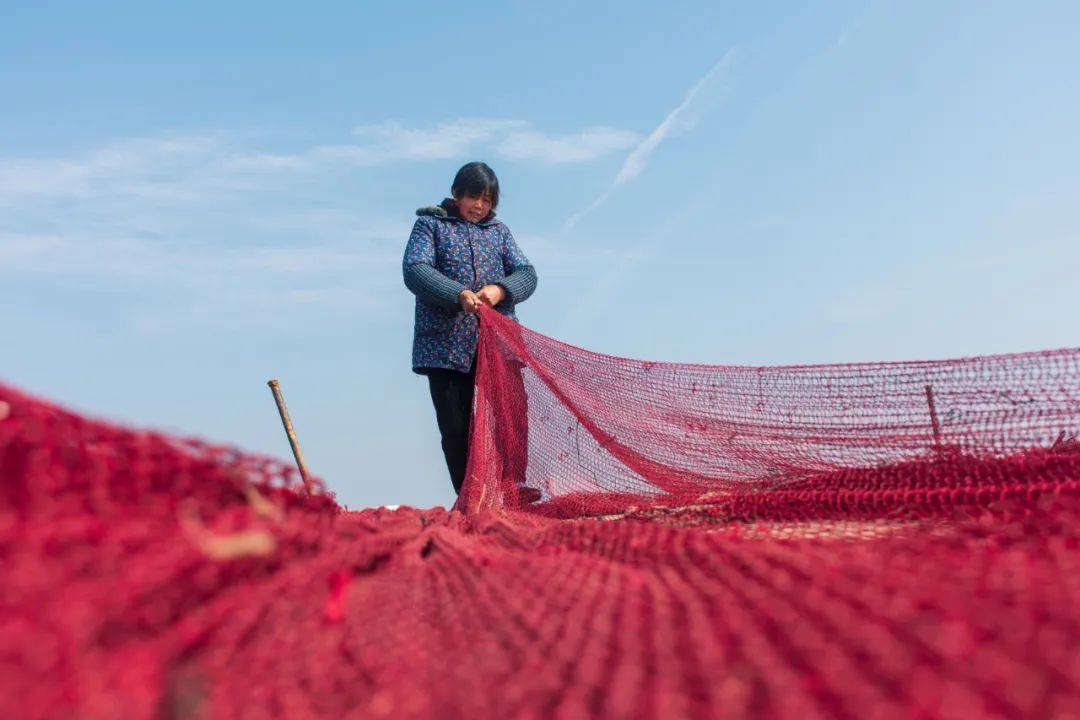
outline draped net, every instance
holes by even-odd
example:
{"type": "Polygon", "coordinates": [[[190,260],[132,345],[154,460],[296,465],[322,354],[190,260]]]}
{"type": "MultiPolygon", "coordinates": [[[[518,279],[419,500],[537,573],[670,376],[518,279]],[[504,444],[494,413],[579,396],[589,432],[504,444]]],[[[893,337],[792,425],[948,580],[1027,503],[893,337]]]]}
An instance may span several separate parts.
{"type": "Polygon", "coordinates": [[[928,492],[1005,489],[1030,455],[1076,449],[1080,418],[1080,359],[1075,349],[937,361],[774,367],[712,366],[641,361],[594,353],[546,337],[484,307],[483,311],[469,467],[458,509],[474,513],[486,509],[510,509],[563,518],[610,514],[695,503],[791,505],[784,512],[808,516],[836,513],[881,512],[884,503],[897,512],[923,513],[920,498],[928,492]],[[829,508],[825,498],[853,492],[844,508],[829,508]]]}
{"type": "MultiPolygon", "coordinates": [[[[914,363],[758,368],[651,363],[596,354],[551,340],[483,308],[471,455],[466,484],[455,508],[347,511],[318,481],[305,488],[291,468],[275,460],[207,442],[116,426],[0,384],[0,718],[716,718],[1080,717],[1080,500],[1080,350],[914,363]]],[[[349,482],[389,482],[358,467],[349,482]]]]}

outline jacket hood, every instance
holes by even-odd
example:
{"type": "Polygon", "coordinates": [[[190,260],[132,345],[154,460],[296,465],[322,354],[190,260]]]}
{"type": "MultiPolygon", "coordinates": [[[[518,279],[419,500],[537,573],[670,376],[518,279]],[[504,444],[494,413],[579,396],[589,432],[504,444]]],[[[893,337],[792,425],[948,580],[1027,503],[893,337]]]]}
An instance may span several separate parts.
{"type": "MultiPolygon", "coordinates": [[[[416,209],[416,216],[433,216],[443,219],[454,220],[464,222],[459,213],[457,207],[452,198],[444,198],[438,206],[426,206],[416,209]]],[[[483,226],[492,224],[496,222],[496,214],[494,210],[491,210],[486,217],[476,224],[483,226]]]]}

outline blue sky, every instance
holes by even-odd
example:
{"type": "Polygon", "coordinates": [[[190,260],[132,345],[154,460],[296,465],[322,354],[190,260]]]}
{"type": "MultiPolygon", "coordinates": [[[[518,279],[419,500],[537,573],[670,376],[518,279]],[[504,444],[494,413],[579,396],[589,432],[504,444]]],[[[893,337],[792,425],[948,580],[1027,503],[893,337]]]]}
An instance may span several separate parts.
{"type": "Polygon", "coordinates": [[[429,506],[453,501],[425,381],[409,371],[413,299],[400,281],[400,258],[416,207],[440,200],[461,163],[481,158],[497,169],[504,192],[500,213],[539,272],[539,290],[519,311],[523,324],[571,343],[610,354],[666,361],[755,364],[917,359],[1076,346],[1080,299],[1080,53],[1075,42],[1080,6],[1071,2],[603,3],[228,3],[189,3],[168,9],[145,3],[50,3],[5,7],[0,33],[0,316],[4,339],[0,380],[102,417],[208,438],[287,458],[288,451],[265,380],[280,377],[310,465],[351,508],[392,502],[429,506]]]}

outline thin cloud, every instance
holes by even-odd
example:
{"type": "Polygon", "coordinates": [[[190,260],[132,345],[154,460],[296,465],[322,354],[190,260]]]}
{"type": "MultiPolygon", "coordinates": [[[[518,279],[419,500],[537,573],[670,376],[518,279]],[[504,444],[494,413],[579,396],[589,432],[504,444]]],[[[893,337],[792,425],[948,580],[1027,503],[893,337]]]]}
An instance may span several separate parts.
{"type": "Polygon", "coordinates": [[[292,154],[257,153],[232,156],[225,163],[229,170],[244,172],[311,170],[334,164],[357,167],[368,167],[400,162],[420,162],[461,158],[484,151],[507,160],[559,164],[588,162],[624,149],[640,140],[641,135],[627,130],[605,126],[588,127],[570,134],[549,134],[536,129],[527,121],[502,118],[473,117],[448,120],[429,127],[408,127],[397,122],[363,125],[352,130],[356,142],[318,145],[292,154]]]}
{"type": "Polygon", "coordinates": [[[222,247],[208,242],[155,242],[135,237],[102,237],[76,234],[61,236],[0,233],[0,260],[4,264],[0,273],[17,273],[21,276],[46,276],[126,278],[150,285],[168,281],[183,285],[199,285],[212,278],[239,280],[242,275],[280,276],[355,273],[371,267],[389,267],[392,271],[401,258],[396,249],[374,250],[370,244],[352,248],[327,244],[311,246],[222,247]]]}
{"type": "MultiPolygon", "coordinates": [[[[545,133],[527,121],[502,118],[458,118],[416,128],[395,122],[358,126],[341,143],[312,144],[287,153],[265,143],[260,148],[230,133],[188,137],[135,137],[64,156],[3,158],[0,164],[0,280],[26,279],[65,286],[71,282],[122,288],[151,297],[197,297],[210,308],[227,296],[230,306],[256,308],[261,301],[377,308],[400,301],[400,247],[413,221],[409,213],[387,216],[342,196],[341,173],[324,171],[379,166],[400,162],[435,161],[486,154],[532,164],[583,163],[623,149],[641,140],[637,134],[604,125],[560,134],[545,133]]],[[[557,264],[560,254],[537,248],[542,260],[557,264]]]]}
{"type": "Polygon", "coordinates": [[[223,189],[251,188],[260,175],[317,171],[329,167],[375,167],[394,163],[450,160],[484,152],[511,161],[559,164],[588,162],[623,150],[641,139],[635,132],[607,126],[594,126],[561,135],[543,132],[527,121],[503,118],[466,117],[448,120],[424,127],[410,127],[394,121],[358,126],[351,131],[352,141],[318,144],[286,154],[269,149],[240,149],[238,139],[222,134],[186,137],[141,137],[119,140],[81,154],[65,157],[4,158],[0,165],[0,205],[29,198],[92,198],[106,195],[144,198],[168,202],[189,200],[197,193],[216,193],[223,189]]]}
{"type": "Polygon", "coordinates": [[[268,153],[255,153],[251,154],[240,155],[227,158],[222,164],[226,170],[244,173],[249,172],[273,172],[308,169],[311,165],[310,159],[303,155],[287,155],[268,153]]]}
{"type": "Polygon", "coordinates": [[[644,169],[653,153],[660,143],[675,134],[689,130],[696,124],[698,118],[693,111],[695,102],[704,88],[727,70],[734,55],[734,49],[727,52],[687,93],[681,103],[669,113],[659,125],[628,155],[614,181],[615,185],[620,185],[634,178],[644,169]]]}
{"type": "MultiPolygon", "coordinates": [[[[681,103],[670,111],[665,117],[627,156],[612,183],[587,206],[569,217],[561,229],[563,237],[584,217],[606,202],[618,189],[638,176],[646,167],[656,149],[666,140],[694,127],[700,118],[703,95],[721,76],[725,75],[733,60],[737,48],[732,48],[721,57],[686,93],[681,103]]],[[[618,260],[610,264],[580,297],[573,307],[563,317],[561,327],[562,334],[568,334],[586,309],[604,303],[619,284],[642,262],[651,256],[657,243],[663,242],[663,229],[654,236],[642,240],[622,251],[618,260]]]]}
{"type": "Polygon", "coordinates": [[[397,122],[363,125],[354,128],[351,134],[356,138],[356,142],[318,145],[294,154],[266,154],[246,155],[230,158],[227,165],[231,170],[268,171],[314,169],[330,164],[337,164],[358,167],[371,167],[399,161],[416,162],[453,159],[464,155],[483,145],[497,141],[516,129],[529,127],[528,122],[497,118],[461,118],[442,122],[427,128],[409,128],[397,122]]]}
{"type": "Polygon", "coordinates": [[[88,197],[107,192],[122,192],[147,196],[161,195],[171,179],[183,175],[213,159],[221,149],[220,141],[211,137],[193,137],[167,138],[133,138],[115,141],[76,157],[48,158],[6,158],[0,165],[0,200],[32,196],[55,197],[88,197]]]}
{"type": "Polygon", "coordinates": [[[519,120],[475,117],[456,119],[442,122],[431,128],[409,128],[395,122],[361,126],[354,129],[353,135],[368,140],[367,148],[375,147],[380,149],[380,153],[389,159],[420,160],[451,159],[471,150],[480,144],[495,141],[508,133],[529,127],[529,123],[519,120]]]}
{"type": "Polygon", "coordinates": [[[509,133],[496,147],[496,152],[503,157],[515,160],[536,160],[550,164],[583,162],[596,159],[626,148],[639,141],[641,136],[637,133],[612,127],[601,126],[566,135],[547,135],[534,131],[522,131],[509,133]]]}
{"type": "Polygon", "coordinates": [[[564,232],[576,225],[582,218],[604,203],[618,187],[637,177],[645,168],[658,146],[667,139],[692,129],[696,124],[700,116],[698,108],[703,91],[714,83],[716,79],[726,73],[735,55],[735,47],[726,53],[690,88],[679,105],[672,109],[660,123],[642,140],[628,154],[610,186],[585,208],[571,216],[564,225],[564,232]]]}

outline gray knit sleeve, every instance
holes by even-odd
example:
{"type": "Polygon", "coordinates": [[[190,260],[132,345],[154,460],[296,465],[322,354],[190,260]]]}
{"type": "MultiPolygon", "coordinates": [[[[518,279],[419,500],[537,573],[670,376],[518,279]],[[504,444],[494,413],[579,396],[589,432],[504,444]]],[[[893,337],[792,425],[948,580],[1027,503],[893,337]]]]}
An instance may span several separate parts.
{"type": "Polygon", "coordinates": [[[507,290],[507,303],[518,304],[529,298],[535,290],[537,283],[537,275],[533,265],[525,265],[517,268],[510,274],[496,282],[507,290]]]}
{"type": "Polygon", "coordinates": [[[413,263],[403,267],[404,282],[407,288],[411,291],[421,300],[444,309],[453,310],[458,308],[458,295],[465,285],[450,278],[436,270],[432,265],[425,263],[413,263]]]}
{"type": "Polygon", "coordinates": [[[404,285],[421,300],[431,305],[449,310],[457,309],[457,295],[465,286],[438,271],[434,265],[436,256],[434,237],[433,220],[429,217],[419,217],[416,221],[406,246],[402,264],[404,285]]]}
{"type": "Polygon", "coordinates": [[[506,289],[508,297],[506,301],[511,305],[523,302],[534,292],[537,284],[537,275],[534,267],[518,245],[508,227],[503,224],[500,228],[502,238],[502,255],[504,278],[497,283],[506,289]]]}

